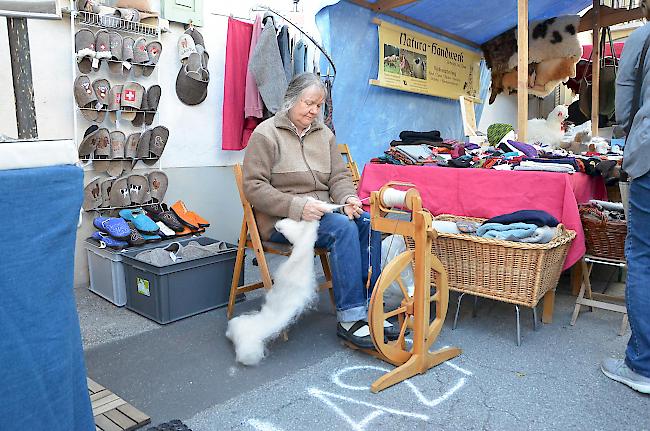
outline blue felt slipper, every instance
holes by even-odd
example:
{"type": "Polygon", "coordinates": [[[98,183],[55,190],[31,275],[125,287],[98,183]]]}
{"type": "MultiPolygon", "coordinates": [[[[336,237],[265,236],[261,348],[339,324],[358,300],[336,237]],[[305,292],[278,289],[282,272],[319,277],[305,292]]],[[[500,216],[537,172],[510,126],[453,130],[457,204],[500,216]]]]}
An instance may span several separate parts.
{"type": "Polygon", "coordinates": [[[154,242],[161,241],[161,236],[157,234],[149,234],[142,232],[141,233],[142,237],[148,242],[154,242]]]}
{"type": "Polygon", "coordinates": [[[122,241],[114,238],[107,234],[102,232],[97,231],[92,234],[91,238],[92,238],[98,241],[100,245],[100,248],[105,248],[107,247],[117,249],[122,249],[128,247],[128,243],[126,241],[122,241]]]}
{"type": "Polygon", "coordinates": [[[126,222],[123,218],[104,217],[100,217],[102,216],[94,218],[93,223],[94,227],[103,232],[107,233],[114,238],[119,239],[127,238],[131,235],[130,229],[126,222]]]}
{"type": "Polygon", "coordinates": [[[119,211],[119,215],[124,219],[132,222],[135,227],[142,233],[148,233],[155,234],[159,229],[158,225],[150,218],[146,214],[142,208],[137,208],[135,209],[124,209],[119,211]]]}

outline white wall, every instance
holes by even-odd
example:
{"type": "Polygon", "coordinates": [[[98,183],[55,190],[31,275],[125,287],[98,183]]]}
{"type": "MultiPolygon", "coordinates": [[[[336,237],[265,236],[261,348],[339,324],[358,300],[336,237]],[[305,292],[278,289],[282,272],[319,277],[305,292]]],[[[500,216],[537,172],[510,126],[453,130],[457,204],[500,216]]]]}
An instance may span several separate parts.
{"type": "MultiPolygon", "coordinates": [[[[493,104],[488,104],[487,101],[482,113],[479,124],[479,130],[485,133],[490,125],[496,123],[505,123],[517,128],[517,94],[506,95],[502,93],[497,96],[493,104]]],[[[537,98],[530,98],[528,112],[530,118],[535,118],[543,114],[540,109],[542,101],[537,98]]]]}

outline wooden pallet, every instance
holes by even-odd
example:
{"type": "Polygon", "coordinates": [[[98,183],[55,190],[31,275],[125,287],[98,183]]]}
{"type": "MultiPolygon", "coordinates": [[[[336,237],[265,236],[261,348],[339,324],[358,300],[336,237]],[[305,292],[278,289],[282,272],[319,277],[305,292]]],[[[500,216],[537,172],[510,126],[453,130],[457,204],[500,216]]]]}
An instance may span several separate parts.
{"type": "Polygon", "coordinates": [[[87,384],[97,431],[128,431],[137,429],[149,423],[152,419],[132,406],[115,394],[89,378],[87,378],[87,384]]]}

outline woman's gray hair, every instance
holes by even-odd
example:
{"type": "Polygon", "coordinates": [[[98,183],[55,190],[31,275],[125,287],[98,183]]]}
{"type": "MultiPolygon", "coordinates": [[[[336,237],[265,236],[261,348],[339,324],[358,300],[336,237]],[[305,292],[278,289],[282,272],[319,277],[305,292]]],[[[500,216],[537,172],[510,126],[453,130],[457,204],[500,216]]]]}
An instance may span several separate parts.
{"type": "Polygon", "coordinates": [[[325,98],[327,95],[327,88],[321,80],[320,77],[312,73],[307,72],[294,76],[291,80],[285,93],[281,110],[287,111],[297,104],[303,91],[311,87],[316,87],[322,91],[325,98]]]}

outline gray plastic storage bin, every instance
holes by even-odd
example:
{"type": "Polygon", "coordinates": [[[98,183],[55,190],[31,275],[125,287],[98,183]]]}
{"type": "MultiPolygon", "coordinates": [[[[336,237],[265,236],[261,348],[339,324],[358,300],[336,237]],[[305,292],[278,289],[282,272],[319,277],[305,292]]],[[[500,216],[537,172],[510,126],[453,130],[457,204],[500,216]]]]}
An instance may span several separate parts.
{"type": "MultiPolygon", "coordinates": [[[[123,258],[126,277],[127,309],[134,311],[160,324],[165,324],[206,311],[227,305],[233,273],[237,250],[236,246],[228,244],[228,249],[219,254],[198,259],[183,261],[163,267],[159,267],[134,259],[142,250],[125,251],[123,258]]],[[[218,241],[205,237],[191,239],[204,246],[218,241]]]]}
{"type": "Polygon", "coordinates": [[[124,251],[120,251],[108,248],[100,248],[94,240],[86,239],[85,244],[89,270],[89,290],[118,306],[125,306],[127,299],[126,290],[125,273],[122,256],[125,251],[133,251],[137,253],[151,248],[164,247],[172,242],[177,241],[182,244],[194,240],[198,239],[191,237],[180,239],[170,239],[158,242],[147,243],[141,246],[128,248],[124,251]]]}

